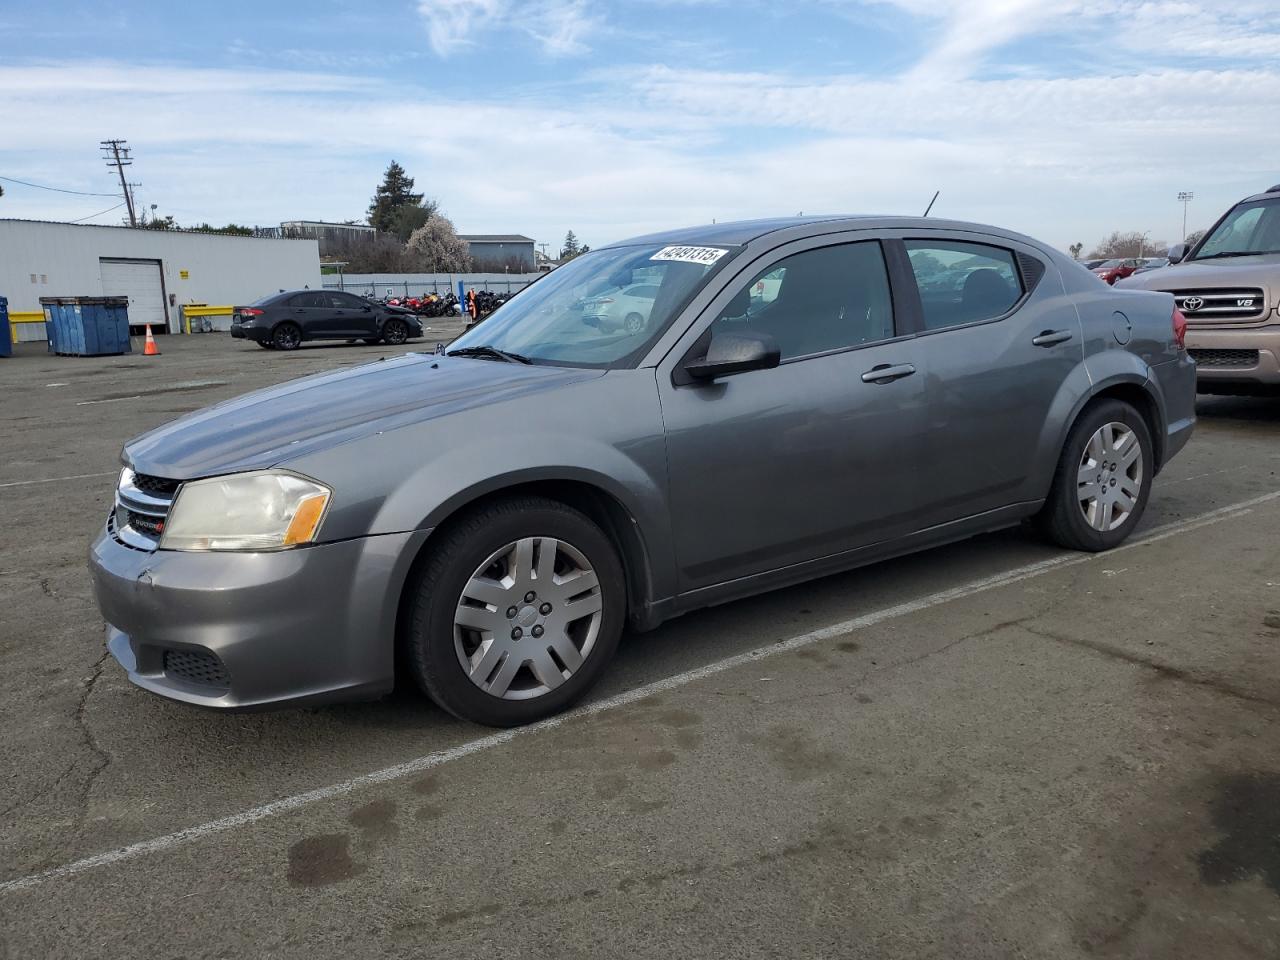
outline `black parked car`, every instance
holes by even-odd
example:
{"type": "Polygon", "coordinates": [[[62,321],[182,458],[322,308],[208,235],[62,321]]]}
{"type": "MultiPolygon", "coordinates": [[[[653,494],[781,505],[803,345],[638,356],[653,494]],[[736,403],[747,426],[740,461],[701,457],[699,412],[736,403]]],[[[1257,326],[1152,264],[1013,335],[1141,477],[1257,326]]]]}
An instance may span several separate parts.
{"type": "Polygon", "coordinates": [[[262,298],[250,305],[234,307],[231,337],[249,339],[268,349],[293,350],[304,340],[334,339],[361,340],[370,344],[382,342],[393,345],[405,343],[409,338],[423,336],[422,324],[411,311],[370,301],[352,294],[338,291],[304,290],[279,292],[262,298]]]}

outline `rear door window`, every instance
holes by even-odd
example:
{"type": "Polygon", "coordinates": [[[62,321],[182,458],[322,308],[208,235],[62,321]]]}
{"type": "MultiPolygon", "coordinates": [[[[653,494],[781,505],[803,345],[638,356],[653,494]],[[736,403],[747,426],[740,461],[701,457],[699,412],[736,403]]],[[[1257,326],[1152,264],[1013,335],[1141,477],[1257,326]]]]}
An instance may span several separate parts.
{"type": "Polygon", "coordinates": [[[1024,291],[1014,254],[1011,250],[984,244],[944,240],[906,240],[905,244],[920,294],[926,330],[934,330],[997,318],[1007,314],[1023,296],[1024,291]]]}

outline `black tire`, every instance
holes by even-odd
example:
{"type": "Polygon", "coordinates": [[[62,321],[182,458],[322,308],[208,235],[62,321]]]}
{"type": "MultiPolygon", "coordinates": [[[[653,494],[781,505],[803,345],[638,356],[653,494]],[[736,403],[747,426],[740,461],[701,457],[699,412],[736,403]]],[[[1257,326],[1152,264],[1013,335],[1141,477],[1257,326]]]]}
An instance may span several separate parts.
{"type": "Polygon", "coordinates": [[[396,346],[405,343],[409,338],[409,329],[406,322],[397,318],[389,318],[384,322],[382,330],[382,340],[389,345],[396,346]]]}
{"type": "Polygon", "coordinates": [[[644,328],[645,323],[644,318],[641,314],[634,312],[626,315],[624,319],[624,328],[626,332],[633,335],[641,332],[644,328]]]}
{"type": "Polygon", "coordinates": [[[614,655],[626,618],[626,590],[622,565],[609,538],[585,515],[557,501],[533,497],[520,497],[488,504],[453,521],[428,545],[428,560],[408,587],[408,626],[404,637],[408,666],[420,688],[435,702],[457,717],[489,726],[508,727],[530,723],[563,710],[583,696],[597,682],[614,655]],[[531,699],[501,699],[477,687],[466,674],[455,648],[454,616],[463,589],[480,564],[507,544],[529,537],[552,537],[572,545],[585,556],[598,579],[602,600],[601,624],[593,646],[578,669],[558,687],[531,699]]]}
{"type": "Polygon", "coordinates": [[[1140,521],[1148,501],[1155,468],[1154,449],[1149,429],[1142,415],[1132,406],[1122,401],[1109,399],[1096,402],[1085,409],[1070,430],[1056,469],[1049,497],[1037,518],[1037,525],[1044,535],[1064,548],[1099,553],[1116,547],[1130,535],[1140,521]],[[1087,444],[1096,432],[1108,423],[1119,423],[1133,430],[1141,450],[1141,480],[1135,504],[1121,524],[1114,529],[1098,530],[1087,521],[1079,494],[1078,479],[1087,444]]]}
{"type": "Polygon", "coordinates": [[[301,330],[297,325],[289,322],[285,322],[278,325],[272,332],[272,342],[276,349],[288,351],[297,349],[301,341],[301,330]]]}

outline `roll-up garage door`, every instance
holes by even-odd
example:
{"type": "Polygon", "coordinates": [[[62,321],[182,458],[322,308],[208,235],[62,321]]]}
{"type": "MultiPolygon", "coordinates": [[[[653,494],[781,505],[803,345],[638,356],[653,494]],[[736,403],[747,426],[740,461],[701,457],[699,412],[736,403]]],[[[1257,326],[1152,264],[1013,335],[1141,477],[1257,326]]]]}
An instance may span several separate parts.
{"type": "Polygon", "coordinates": [[[145,323],[150,323],[155,333],[168,332],[167,316],[161,272],[160,261],[100,258],[100,266],[103,292],[104,296],[123,296],[129,299],[128,312],[130,327],[140,329],[145,323]]]}

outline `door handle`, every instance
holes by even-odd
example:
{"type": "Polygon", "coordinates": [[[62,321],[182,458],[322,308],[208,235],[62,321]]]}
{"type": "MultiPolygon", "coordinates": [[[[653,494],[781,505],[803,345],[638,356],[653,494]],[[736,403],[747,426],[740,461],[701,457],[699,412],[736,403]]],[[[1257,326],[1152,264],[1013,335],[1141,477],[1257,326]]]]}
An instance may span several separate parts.
{"type": "Polygon", "coordinates": [[[1048,347],[1069,341],[1073,335],[1070,330],[1047,330],[1032,339],[1033,345],[1041,347],[1048,347]]]}
{"type": "Polygon", "coordinates": [[[878,365],[863,373],[861,378],[864,383],[872,383],[885,384],[911,375],[916,372],[914,365],[907,363],[898,365],[884,364],[878,365]]]}

